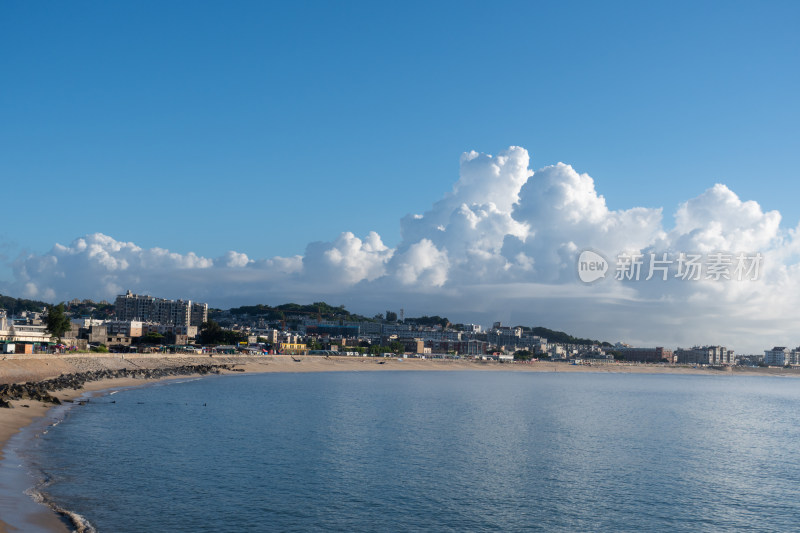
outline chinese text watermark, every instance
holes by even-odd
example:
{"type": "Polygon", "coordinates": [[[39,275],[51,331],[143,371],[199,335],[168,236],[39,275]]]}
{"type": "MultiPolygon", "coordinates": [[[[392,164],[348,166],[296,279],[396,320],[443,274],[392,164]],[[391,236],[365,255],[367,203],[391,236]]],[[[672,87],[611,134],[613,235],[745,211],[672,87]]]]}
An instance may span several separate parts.
{"type": "MultiPolygon", "coordinates": [[[[743,281],[754,281],[760,278],[763,256],[759,253],[738,253],[716,252],[704,254],[694,253],[660,253],[650,252],[646,254],[640,253],[621,253],[615,258],[614,279],[621,281],[642,281],[659,280],[665,281],[672,279],[695,281],[704,280],[718,281],[722,280],[743,281]]],[[[607,260],[601,254],[587,249],[578,256],[578,275],[581,281],[589,283],[605,278],[610,267],[607,260]]]]}

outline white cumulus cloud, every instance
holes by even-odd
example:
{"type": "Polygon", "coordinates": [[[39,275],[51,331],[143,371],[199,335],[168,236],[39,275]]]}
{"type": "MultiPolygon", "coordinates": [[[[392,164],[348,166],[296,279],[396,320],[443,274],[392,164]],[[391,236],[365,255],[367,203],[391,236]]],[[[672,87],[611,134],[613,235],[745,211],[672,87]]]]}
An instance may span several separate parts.
{"type": "MultiPolygon", "coordinates": [[[[461,321],[521,323],[567,330],[578,335],[643,344],[670,346],[720,342],[741,350],[760,351],[774,344],[799,345],[793,331],[800,317],[800,224],[782,228],[780,214],[740,197],[720,183],[677,206],[667,206],[667,220],[661,207],[610,210],[593,177],[561,162],[532,171],[527,150],[512,146],[494,156],[470,151],[461,156],[459,177],[452,188],[423,213],[409,214],[400,221],[401,242],[388,247],[375,231],[359,237],[345,229],[333,242],[308,243],[303,256],[254,258],[233,249],[215,259],[158,248],[147,249],[100,233],[82,236],[67,245],[56,244],[47,253],[22,255],[13,264],[14,279],[3,285],[5,293],[53,301],[81,298],[110,299],[127,289],[172,298],[193,298],[221,306],[328,298],[368,315],[391,306],[404,307],[409,315],[437,313],[461,321]],[[727,253],[761,254],[760,279],[749,281],[699,279],[693,282],[674,278],[676,265],[671,265],[669,281],[616,281],[613,263],[605,280],[590,286],[579,283],[575,259],[585,249],[593,249],[612,261],[622,252],[643,254],[727,253]]],[[[644,260],[642,278],[648,274],[649,261],[644,260]]]]}
{"type": "Polygon", "coordinates": [[[327,283],[331,282],[352,285],[362,281],[370,281],[384,275],[386,262],[392,257],[393,251],[384,245],[379,235],[375,232],[371,232],[362,240],[350,232],[344,232],[332,243],[315,242],[308,245],[303,262],[305,275],[312,275],[321,281],[327,283]]]}

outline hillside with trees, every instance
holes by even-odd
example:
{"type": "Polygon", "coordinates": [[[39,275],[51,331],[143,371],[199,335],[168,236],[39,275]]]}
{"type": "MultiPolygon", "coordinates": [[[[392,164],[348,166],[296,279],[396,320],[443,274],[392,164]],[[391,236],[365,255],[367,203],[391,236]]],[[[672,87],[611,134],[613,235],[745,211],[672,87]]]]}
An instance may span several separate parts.
{"type": "Polygon", "coordinates": [[[40,312],[45,308],[50,308],[52,304],[40,301],[16,298],[9,296],[0,295],[0,309],[5,309],[9,315],[17,315],[23,311],[40,312]]]}
{"type": "Polygon", "coordinates": [[[114,304],[104,303],[97,303],[91,300],[84,300],[79,303],[66,303],[66,311],[73,317],[79,318],[82,317],[98,319],[109,319],[115,314],[115,308],[114,304]]]}
{"type": "Polygon", "coordinates": [[[209,310],[209,316],[216,319],[226,314],[236,317],[262,317],[269,321],[281,321],[293,316],[303,316],[309,318],[318,318],[324,320],[337,320],[346,322],[369,321],[374,319],[351,313],[343,305],[333,306],[323,302],[316,302],[311,304],[305,304],[287,303],[275,306],[261,304],[232,308],[226,311],[215,309],[209,310]]]}
{"type": "Polygon", "coordinates": [[[573,344],[590,345],[594,344],[606,346],[611,346],[611,344],[607,342],[603,342],[596,340],[575,337],[562,331],[558,331],[542,327],[535,327],[530,328],[531,334],[545,338],[552,343],[573,344]]]}
{"type": "Polygon", "coordinates": [[[436,315],[432,316],[425,316],[414,318],[406,318],[404,322],[407,324],[415,324],[418,326],[426,326],[431,327],[436,325],[440,326],[444,328],[448,327],[451,323],[447,318],[436,315]]]}

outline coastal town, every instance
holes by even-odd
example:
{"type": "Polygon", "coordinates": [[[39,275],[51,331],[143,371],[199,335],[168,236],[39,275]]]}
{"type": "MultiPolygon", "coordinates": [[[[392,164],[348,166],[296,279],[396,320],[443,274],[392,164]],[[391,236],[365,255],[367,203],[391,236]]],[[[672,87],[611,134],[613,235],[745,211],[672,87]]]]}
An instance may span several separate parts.
{"type": "Polygon", "coordinates": [[[508,326],[496,321],[489,329],[475,324],[454,324],[439,316],[406,318],[402,309],[397,313],[391,311],[369,318],[349,313],[343,306],[333,307],[322,302],[306,305],[290,304],[274,307],[259,305],[222,310],[210,309],[208,304],[187,300],[173,300],[128,292],[117,296],[113,304],[106,301],[76,300],[35,310],[27,309],[12,313],[0,308],[0,354],[66,353],[73,352],[238,354],[255,355],[387,356],[423,359],[471,359],[510,362],[555,361],[576,364],[612,364],[617,362],[704,366],[792,367],[800,365],[800,348],[774,347],[761,354],[740,355],[724,346],[702,345],[685,348],[645,347],[575,338],[565,333],[540,327],[508,326]]]}

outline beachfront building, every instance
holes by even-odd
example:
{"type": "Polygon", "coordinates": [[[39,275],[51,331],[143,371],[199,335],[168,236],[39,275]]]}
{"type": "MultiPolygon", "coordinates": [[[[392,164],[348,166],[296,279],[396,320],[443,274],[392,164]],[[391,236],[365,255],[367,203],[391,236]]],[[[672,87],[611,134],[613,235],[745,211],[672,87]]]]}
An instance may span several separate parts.
{"type": "Polygon", "coordinates": [[[662,347],[648,348],[625,347],[621,348],[617,348],[617,350],[625,361],[652,363],[666,362],[670,363],[674,362],[674,357],[672,351],[662,347]]]}
{"type": "Polygon", "coordinates": [[[199,326],[208,320],[208,304],[195,302],[188,300],[169,300],[146,295],[137,295],[129,291],[124,295],[118,295],[115,302],[115,311],[116,319],[120,321],[142,321],[183,326],[199,326]]]}
{"type": "Polygon", "coordinates": [[[760,366],[764,364],[764,358],[763,354],[750,354],[748,355],[737,355],[735,359],[737,365],[750,366],[760,366]]]}
{"type": "Polygon", "coordinates": [[[86,349],[90,345],[108,344],[108,331],[104,321],[99,319],[83,318],[81,319],[71,319],[71,331],[68,336],[75,345],[82,349],[86,349]]]}
{"type": "Polygon", "coordinates": [[[139,337],[143,336],[143,322],[138,320],[116,319],[118,320],[109,320],[104,323],[109,336],[139,337]]]}
{"type": "Polygon", "coordinates": [[[281,342],[278,347],[280,355],[305,355],[308,351],[306,343],[292,342],[281,342]]]}
{"type": "Polygon", "coordinates": [[[769,350],[765,350],[764,359],[764,363],[768,366],[784,366],[791,363],[791,352],[787,347],[777,346],[769,350]]]}
{"type": "Polygon", "coordinates": [[[461,340],[457,341],[447,340],[426,340],[424,343],[426,350],[431,353],[450,353],[462,356],[471,356],[488,354],[489,349],[488,342],[476,340],[461,340]]]}
{"type": "Polygon", "coordinates": [[[528,350],[535,353],[543,353],[547,352],[547,339],[542,337],[526,333],[523,327],[507,327],[503,326],[499,323],[495,323],[493,328],[485,335],[485,339],[489,344],[493,345],[502,351],[513,352],[519,350],[528,350]]]}
{"type": "Polygon", "coordinates": [[[708,364],[708,353],[704,350],[697,346],[689,349],[679,348],[675,351],[675,356],[677,364],[689,364],[693,365],[698,364],[708,364]]]}
{"type": "Polygon", "coordinates": [[[21,318],[8,317],[5,310],[0,309],[0,352],[5,353],[21,353],[23,354],[32,353],[41,346],[46,346],[51,343],[51,336],[46,330],[46,326],[37,319],[35,320],[29,317],[21,318]]]}
{"type": "Polygon", "coordinates": [[[602,360],[609,361],[613,361],[613,355],[607,353],[602,347],[594,345],[589,346],[584,346],[578,349],[578,356],[582,359],[602,360]]]}
{"type": "Polygon", "coordinates": [[[567,351],[564,346],[554,343],[552,344],[548,344],[546,353],[552,360],[566,359],[567,351]]]}
{"type": "Polygon", "coordinates": [[[707,346],[703,347],[709,351],[709,364],[714,366],[725,365],[731,365],[735,364],[735,352],[723,346],[707,346]]]}
{"type": "Polygon", "coordinates": [[[163,336],[170,336],[172,335],[186,337],[193,339],[198,335],[198,326],[177,325],[173,324],[159,324],[150,322],[146,322],[141,324],[141,335],[145,336],[150,333],[159,334],[163,336]]]}
{"type": "Polygon", "coordinates": [[[403,349],[404,353],[421,354],[430,353],[431,351],[429,347],[426,352],[425,341],[420,338],[405,338],[399,341],[404,345],[403,349]]]}
{"type": "Polygon", "coordinates": [[[674,353],[678,364],[700,364],[716,366],[727,365],[732,365],[736,363],[735,352],[723,346],[696,346],[689,349],[678,348],[674,353]]]}

